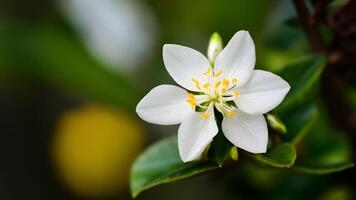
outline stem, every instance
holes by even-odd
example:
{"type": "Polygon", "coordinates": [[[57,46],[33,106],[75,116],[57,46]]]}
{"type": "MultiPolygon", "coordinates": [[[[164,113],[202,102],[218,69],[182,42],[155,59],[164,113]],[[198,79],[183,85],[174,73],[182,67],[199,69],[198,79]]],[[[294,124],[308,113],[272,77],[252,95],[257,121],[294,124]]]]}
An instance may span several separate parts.
{"type": "MultiPolygon", "coordinates": [[[[335,126],[346,132],[352,133],[356,131],[356,127],[355,123],[356,119],[356,115],[349,104],[346,97],[346,83],[342,81],[335,69],[331,68],[334,65],[338,65],[338,69],[341,64],[333,63],[329,60],[321,78],[321,94],[325,103],[333,123],[335,126]]],[[[325,13],[325,9],[331,0],[312,0],[315,9],[310,14],[304,0],[292,0],[299,19],[312,51],[316,53],[324,53],[329,58],[332,51],[328,51],[322,39],[318,24],[325,13]]]]}
{"type": "Polygon", "coordinates": [[[317,25],[317,22],[314,17],[311,17],[311,16],[306,5],[305,4],[304,0],[292,0],[297,13],[299,18],[299,20],[305,33],[312,52],[323,52],[324,50],[324,43],[321,36],[319,29],[317,25]]]}
{"type": "Polygon", "coordinates": [[[312,0],[312,4],[314,5],[314,9],[312,13],[311,14],[311,19],[313,22],[317,22],[321,20],[321,18],[325,16],[325,13],[327,5],[329,4],[331,0],[312,0]]]}

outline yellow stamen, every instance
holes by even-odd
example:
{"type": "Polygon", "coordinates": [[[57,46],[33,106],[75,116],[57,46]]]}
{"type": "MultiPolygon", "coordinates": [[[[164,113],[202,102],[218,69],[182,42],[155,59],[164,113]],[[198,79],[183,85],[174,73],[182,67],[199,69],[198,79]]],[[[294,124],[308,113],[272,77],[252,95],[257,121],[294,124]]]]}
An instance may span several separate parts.
{"type": "Polygon", "coordinates": [[[196,101],[191,99],[187,99],[186,101],[192,106],[195,107],[197,105],[196,101]]]}
{"type": "Polygon", "coordinates": [[[237,78],[235,78],[232,80],[233,84],[236,84],[237,82],[237,78]]]}
{"type": "Polygon", "coordinates": [[[226,89],[228,88],[225,87],[221,89],[221,91],[223,94],[226,93],[226,89]]]}
{"type": "Polygon", "coordinates": [[[234,111],[230,111],[229,113],[228,111],[228,116],[234,116],[235,114],[235,112],[234,111]]]}
{"type": "Polygon", "coordinates": [[[221,82],[222,81],[219,81],[215,83],[215,89],[216,89],[220,86],[221,82]]]}
{"type": "Polygon", "coordinates": [[[195,84],[196,88],[200,90],[201,89],[200,86],[199,82],[195,79],[193,78],[192,80],[195,84]]]}
{"type": "Polygon", "coordinates": [[[228,86],[229,85],[229,81],[228,80],[224,78],[222,82],[222,83],[224,86],[228,86]]]}
{"type": "Polygon", "coordinates": [[[207,83],[202,86],[206,89],[208,89],[210,87],[210,83],[207,83]]]}
{"type": "Polygon", "coordinates": [[[239,92],[238,91],[234,91],[233,94],[234,96],[238,96],[239,94],[239,92]]]}
{"type": "Polygon", "coordinates": [[[216,73],[214,73],[214,77],[216,78],[220,76],[222,73],[221,69],[220,71],[219,71],[216,73]]]}
{"type": "Polygon", "coordinates": [[[211,70],[211,68],[207,68],[209,69],[207,71],[202,74],[205,75],[206,75],[206,76],[210,74],[211,70]]]}
{"type": "Polygon", "coordinates": [[[187,96],[188,99],[195,99],[195,95],[191,93],[188,93],[187,96]]]}
{"type": "Polygon", "coordinates": [[[203,113],[205,114],[201,114],[201,118],[206,119],[210,116],[209,115],[208,113],[203,113]]]}
{"type": "Polygon", "coordinates": [[[196,98],[195,100],[195,95],[190,93],[187,94],[187,98],[186,102],[188,102],[193,108],[193,110],[196,105],[197,107],[196,98]]]}

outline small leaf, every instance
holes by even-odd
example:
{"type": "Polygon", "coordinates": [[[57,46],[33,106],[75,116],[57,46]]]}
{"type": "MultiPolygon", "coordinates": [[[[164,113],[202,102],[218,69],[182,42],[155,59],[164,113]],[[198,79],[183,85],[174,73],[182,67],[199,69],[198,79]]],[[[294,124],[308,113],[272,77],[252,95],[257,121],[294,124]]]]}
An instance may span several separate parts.
{"type": "Polygon", "coordinates": [[[318,81],[322,71],[326,63],[324,57],[319,55],[314,55],[316,56],[311,56],[289,65],[285,67],[280,74],[281,78],[282,77],[290,84],[291,88],[288,94],[280,106],[275,110],[279,111],[283,111],[294,105],[303,103],[307,99],[311,97],[308,93],[318,81]]]}
{"type": "Polygon", "coordinates": [[[316,120],[318,114],[317,109],[314,103],[308,102],[310,103],[306,103],[296,106],[294,106],[285,111],[281,113],[277,113],[286,126],[288,131],[287,132],[287,133],[282,136],[283,141],[285,142],[289,142],[295,145],[296,144],[305,136],[305,134],[309,132],[316,120]]]}
{"type": "Polygon", "coordinates": [[[169,137],[171,138],[164,139],[154,144],[147,149],[139,157],[135,162],[131,170],[130,184],[132,196],[135,197],[143,191],[153,187],[161,184],[173,182],[197,175],[220,167],[218,165],[212,162],[205,161],[201,162],[197,162],[183,163],[179,157],[178,146],[176,137],[169,137]]]}
{"type": "Polygon", "coordinates": [[[352,163],[348,163],[344,164],[339,164],[327,166],[312,167],[306,166],[299,166],[297,165],[292,168],[294,170],[298,172],[315,175],[323,175],[341,171],[354,167],[354,164],[352,163]]]}
{"type": "Polygon", "coordinates": [[[295,147],[288,143],[283,143],[276,146],[270,151],[265,154],[260,154],[252,157],[254,158],[260,162],[267,165],[280,168],[290,168],[294,163],[296,159],[296,152],[295,147]]]}
{"type": "Polygon", "coordinates": [[[218,136],[215,136],[210,148],[208,155],[209,160],[216,163],[217,164],[221,167],[224,161],[230,157],[231,149],[234,147],[232,143],[228,141],[221,131],[216,135],[218,136]]]}

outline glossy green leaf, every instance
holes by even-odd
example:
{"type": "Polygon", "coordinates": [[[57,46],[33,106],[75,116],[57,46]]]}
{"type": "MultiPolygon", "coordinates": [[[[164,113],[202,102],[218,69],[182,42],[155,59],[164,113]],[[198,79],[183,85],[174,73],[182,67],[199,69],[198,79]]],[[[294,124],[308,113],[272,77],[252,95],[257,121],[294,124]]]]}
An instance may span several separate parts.
{"type": "Polygon", "coordinates": [[[323,175],[341,171],[354,167],[354,164],[352,163],[346,163],[344,164],[340,164],[321,166],[315,167],[317,166],[310,167],[312,166],[303,166],[295,165],[292,169],[298,172],[314,175],[323,175]]]}
{"type": "Polygon", "coordinates": [[[307,100],[311,98],[311,95],[308,95],[308,92],[310,92],[318,81],[325,65],[326,64],[325,60],[323,56],[315,55],[301,60],[297,62],[291,64],[287,66],[281,71],[280,76],[282,77],[290,84],[291,88],[285,99],[279,107],[277,107],[277,110],[282,111],[286,110],[291,106],[303,103],[307,100]]]}
{"type": "Polygon", "coordinates": [[[278,114],[283,122],[287,128],[287,133],[282,136],[283,141],[285,142],[289,142],[295,145],[296,144],[305,136],[305,134],[309,132],[316,120],[318,114],[317,109],[314,103],[309,102],[296,106],[294,106],[288,109],[283,112],[279,112],[278,114]]]}
{"type": "Polygon", "coordinates": [[[346,136],[335,129],[330,124],[329,118],[327,117],[327,113],[323,106],[319,106],[318,109],[320,113],[319,117],[317,119],[315,124],[308,135],[304,138],[303,143],[300,144],[300,149],[302,149],[300,158],[296,164],[294,170],[299,171],[304,173],[321,175],[335,172],[344,170],[349,168],[353,166],[351,162],[352,154],[352,150],[350,142],[346,136]]]}
{"type": "Polygon", "coordinates": [[[288,143],[283,143],[276,146],[271,150],[265,154],[261,154],[253,156],[253,158],[254,158],[261,163],[271,166],[281,168],[290,168],[294,163],[296,159],[296,151],[293,145],[288,143]]]}
{"type": "Polygon", "coordinates": [[[206,161],[198,162],[183,163],[179,156],[177,141],[177,137],[171,137],[155,143],[151,146],[142,154],[138,158],[133,165],[131,171],[130,183],[132,196],[135,197],[143,191],[153,187],[164,183],[168,183],[183,179],[190,177],[215,169],[219,167],[216,163],[206,161]]]}

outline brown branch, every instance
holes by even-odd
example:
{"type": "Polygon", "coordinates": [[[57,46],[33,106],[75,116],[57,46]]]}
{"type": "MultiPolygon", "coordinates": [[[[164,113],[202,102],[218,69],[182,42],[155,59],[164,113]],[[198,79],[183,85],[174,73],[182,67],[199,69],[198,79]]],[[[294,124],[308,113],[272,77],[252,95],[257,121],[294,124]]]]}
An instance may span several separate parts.
{"type": "Polygon", "coordinates": [[[326,8],[328,4],[329,4],[331,0],[312,0],[312,4],[314,5],[314,10],[313,10],[310,15],[312,23],[316,23],[320,22],[321,19],[325,17],[326,8]]]}
{"type": "Polygon", "coordinates": [[[328,63],[322,75],[321,82],[321,94],[331,118],[334,126],[346,132],[352,133],[356,131],[356,127],[355,123],[356,119],[355,113],[347,100],[346,93],[346,82],[342,80],[339,73],[335,70],[340,68],[340,55],[334,53],[326,48],[327,46],[325,45],[320,33],[319,24],[326,10],[326,6],[330,3],[330,0],[310,0],[314,6],[314,10],[310,13],[306,5],[304,0],[292,0],[298,15],[301,24],[312,51],[316,53],[324,53],[328,58],[328,63]],[[338,68],[332,67],[338,65],[338,68]]]}
{"type": "Polygon", "coordinates": [[[297,12],[299,19],[299,20],[306,35],[309,44],[312,51],[317,53],[318,52],[324,52],[324,43],[321,36],[318,25],[318,21],[310,14],[304,0],[292,0],[295,8],[297,12]]]}

